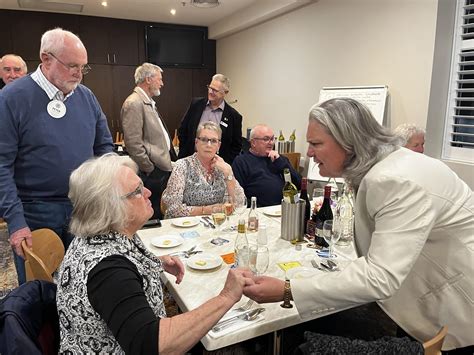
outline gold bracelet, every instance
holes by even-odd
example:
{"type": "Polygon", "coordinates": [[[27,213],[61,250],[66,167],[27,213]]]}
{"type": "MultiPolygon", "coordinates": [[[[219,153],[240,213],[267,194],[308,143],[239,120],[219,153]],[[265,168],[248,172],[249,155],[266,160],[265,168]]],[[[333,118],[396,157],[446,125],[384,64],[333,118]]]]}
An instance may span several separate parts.
{"type": "Polygon", "coordinates": [[[280,306],[283,308],[293,308],[293,306],[291,303],[291,289],[290,280],[285,280],[284,291],[283,303],[280,306]]]}

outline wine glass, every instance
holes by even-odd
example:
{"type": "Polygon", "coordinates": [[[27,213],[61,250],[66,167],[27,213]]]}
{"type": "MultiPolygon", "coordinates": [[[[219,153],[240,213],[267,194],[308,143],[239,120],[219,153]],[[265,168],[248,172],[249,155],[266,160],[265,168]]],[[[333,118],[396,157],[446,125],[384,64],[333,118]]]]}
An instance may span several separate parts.
{"type": "Polygon", "coordinates": [[[225,222],[226,218],[226,216],[223,205],[218,205],[212,206],[212,213],[211,215],[216,226],[218,232],[221,232],[221,225],[225,222]]]}
{"type": "Polygon", "coordinates": [[[249,252],[249,266],[251,270],[255,275],[259,276],[263,274],[267,271],[269,264],[269,251],[266,246],[258,245],[251,245],[249,252]]]}
{"type": "Polygon", "coordinates": [[[337,241],[339,239],[340,233],[335,233],[334,229],[333,228],[333,220],[325,220],[323,224],[323,237],[329,245],[329,253],[328,258],[330,259],[334,257],[333,252],[333,246],[337,241]]]}
{"type": "Polygon", "coordinates": [[[245,196],[243,196],[243,197],[239,199],[240,198],[235,199],[235,203],[234,210],[236,214],[240,216],[246,211],[247,207],[247,200],[245,196]]]}

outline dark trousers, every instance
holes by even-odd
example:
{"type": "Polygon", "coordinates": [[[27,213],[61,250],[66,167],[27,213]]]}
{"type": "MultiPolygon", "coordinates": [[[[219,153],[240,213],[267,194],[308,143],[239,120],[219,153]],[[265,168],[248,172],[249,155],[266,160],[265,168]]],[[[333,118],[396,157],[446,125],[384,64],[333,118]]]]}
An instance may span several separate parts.
{"type": "MultiPolygon", "coordinates": [[[[66,250],[74,237],[68,232],[69,222],[72,210],[72,204],[68,201],[56,201],[52,202],[38,201],[33,201],[29,202],[23,202],[23,207],[25,219],[28,226],[31,231],[42,228],[48,228],[54,230],[61,239],[66,250]]],[[[26,275],[24,263],[24,259],[13,252],[14,256],[14,261],[17,273],[19,285],[20,285],[26,282],[26,275]]]]}
{"type": "Polygon", "coordinates": [[[170,176],[171,172],[163,171],[156,167],[148,176],[140,171],[140,176],[142,179],[145,187],[150,190],[152,194],[150,198],[151,203],[154,210],[153,218],[163,219],[160,206],[161,198],[162,194],[165,189],[167,185],[168,180],[170,176]]]}

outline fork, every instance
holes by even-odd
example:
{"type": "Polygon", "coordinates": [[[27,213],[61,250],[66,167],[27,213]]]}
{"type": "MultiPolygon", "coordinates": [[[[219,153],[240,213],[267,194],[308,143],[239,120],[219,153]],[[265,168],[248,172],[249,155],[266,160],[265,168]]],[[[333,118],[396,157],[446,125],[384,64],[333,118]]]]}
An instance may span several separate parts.
{"type": "Polygon", "coordinates": [[[243,305],[237,308],[233,309],[233,311],[242,312],[248,311],[252,306],[254,302],[252,299],[249,299],[246,304],[243,305]]]}

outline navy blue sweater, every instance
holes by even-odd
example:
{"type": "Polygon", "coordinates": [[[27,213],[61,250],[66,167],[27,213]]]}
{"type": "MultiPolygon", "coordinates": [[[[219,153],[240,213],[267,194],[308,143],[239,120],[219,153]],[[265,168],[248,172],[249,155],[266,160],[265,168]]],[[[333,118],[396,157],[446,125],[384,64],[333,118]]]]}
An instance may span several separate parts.
{"type": "Polygon", "coordinates": [[[26,76],[8,85],[0,91],[0,215],[8,222],[10,233],[26,226],[21,201],[42,200],[67,200],[70,173],[82,163],[95,155],[100,155],[113,151],[113,143],[106,119],[97,100],[91,91],[83,85],[79,85],[74,92],[64,103],[67,109],[65,116],[59,119],[52,118],[47,111],[47,106],[50,101],[46,94],[30,76],[26,76]]]}

